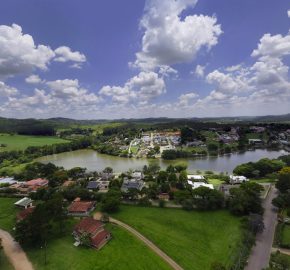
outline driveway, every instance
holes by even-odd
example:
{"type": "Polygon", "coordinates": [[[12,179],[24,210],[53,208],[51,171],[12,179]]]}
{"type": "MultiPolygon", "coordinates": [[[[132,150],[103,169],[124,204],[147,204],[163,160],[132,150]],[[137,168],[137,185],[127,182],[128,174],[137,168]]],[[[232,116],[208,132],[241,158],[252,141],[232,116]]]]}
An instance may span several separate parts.
{"type": "Polygon", "coordinates": [[[172,268],[173,269],[178,270],[182,270],[184,269],[180,266],[172,259],[160,249],[153,243],[148,239],[141,234],[136,230],[130,226],[118,220],[114,219],[110,217],[110,222],[119,226],[125,229],[136,236],[139,239],[152,250],[159,256],[169,264],[172,268]]]}
{"type": "Polygon", "coordinates": [[[2,239],[2,243],[4,250],[4,252],[8,258],[15,270],[34,270],[34,269],[31,263],[27,257],[25,253],[17,242],[15,242],[13,238],[9,233],[5,231],[0,229],[0,238],[2,239]]]}
{"type": "Polygon", "coordinates": [[[276,187],[272,186],[268,194],[267,198],[263,201],[263,206],[265,210],[264,214],[264,218],[265,230],[261,233],[257,235],[256,240],[256,244],[253,248],[249,257],[248,264],[244,270],[261,270],[267,267],[269,263],[275,231],[277,220],[277,210],[271,203],[273,199],[277,196],[277,192],[276,187]]]}

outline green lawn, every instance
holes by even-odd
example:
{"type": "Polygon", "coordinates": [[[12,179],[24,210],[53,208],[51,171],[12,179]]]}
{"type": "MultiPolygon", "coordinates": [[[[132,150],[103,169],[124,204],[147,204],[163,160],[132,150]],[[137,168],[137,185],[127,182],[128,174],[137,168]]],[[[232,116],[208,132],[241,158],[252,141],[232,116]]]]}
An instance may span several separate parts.
{"type": "Polygon", "coordinates": [[[131,147],[131,151],[133,154],[137,154],[137,153],[139,149],[139,147],[137,146],[133,146],[131,147]]]}
{"type": "Polygon", "coordinates": [[[64,143],[69,141],[65,140],[56,137],[42,136],[34,136],[18,135],[0,134],[0,145],[3,144],[8,145],[5,147],[0,147],[0,151],[20,150],[24,150],[25,149],[29,146],[37,146],[50,145],[58,143],[64,143]]]}
{"type": "Polygon", "coordinates": [[[217,188],[223,183],[225,182],[219,179],[209,179],[207,180],[209,184],[213,184],[214,187],[217,188]]]}
{"type": "Polygon", "coordinates": [[[19,211],[14,205],[15,202],[19,200],[19,198],[0,198],[0,228],[9,231],[11,231],[14,226],[15,222],[16,213],[19,211]]]}
{"type": "Polygon", "coordinates": [[[275,179],[265,178],[261,178],[257,179],[250,179],[250,181],[258,183],[274,183],[277,181],[275,179]]]}
{"type": "Polygon", "coordinates": [[[290,246],[290,226],[288,225],[286,225],[283,227],[282,234],[281,244],[284,245],[290,246]]]}
{"type": "Polygon", "coordinates": [[[217,261],[229,266],[237,251],[237,246],[241,240],[240,221],[238,218],[232,216],[226,211],[207,212],[187,211],[176,209],[167,209],[143,207],[126,206],[122,206],[121,211],[113,215],[116,218],[128,223],[151,240],[185,269],[192,270],[197,270],[201,269],[208,270],[213,262],[217,261]]]}
{"type": "Polygon", "coordinates": [[[0,269],[5,270],[14,270],[14,269],[8,260],[6,256],[5,256],[3,251],[0,251],[0,269]]]}
{"type": "Polygon", "coordinates": [[[110,242],[99,251],[93,249],[82,247],[77,247],[73,246],[73,238],[70,233],[70,229],[65,236],[49,242],[47,248],[47,265],[44,264],[44,250],[40,249],[31,250],[27,250],[27,254],[34,265],[36,270],[65,270],[69,269],[78,270],[97,270],[101,269],[112,270],[145,270],[149,269],[156,270],[168,270],[172,269],[167,264],[140,241],[123,229],[110,225],[108,229],[111,231],[113,237],[110,242]]]}

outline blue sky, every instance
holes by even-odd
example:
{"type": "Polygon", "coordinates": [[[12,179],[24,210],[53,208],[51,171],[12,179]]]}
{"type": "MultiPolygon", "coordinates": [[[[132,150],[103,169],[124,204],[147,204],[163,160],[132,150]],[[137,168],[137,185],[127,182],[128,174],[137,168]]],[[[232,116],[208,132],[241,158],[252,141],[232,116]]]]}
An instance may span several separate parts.
{"type": "Polygon", "coordinates": [[[55,117],[66,117],[82,119],[112,118],[175,117],[232,116],[239,115],[256,115],[289,113],[290,93],[289,67],[290,63],[290,13],[290,3],[286,0],[221,0],[217,1],[203,0],[150,0],[96,1],[58,0],[5,0],[1,2],[0,17],[0,116],[21,118],[30,117],[40,118],[55,117]]]}

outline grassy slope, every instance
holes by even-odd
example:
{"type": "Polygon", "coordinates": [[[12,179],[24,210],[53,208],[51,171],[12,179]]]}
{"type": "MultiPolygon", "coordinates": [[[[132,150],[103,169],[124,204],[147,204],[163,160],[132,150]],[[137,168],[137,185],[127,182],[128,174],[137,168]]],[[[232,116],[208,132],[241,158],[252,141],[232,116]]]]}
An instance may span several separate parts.
{"type": "Polygon", "coordinates": [[[6,256],[5,256],[3,251],[0,251],[0,269],[3,270],[14,270],[14,269],[8,260],[6,256]]]}
{"type": "Polygon", "coordinates": [[[15,223],[15,217],[18,210],[14,205],[15,202],[19,200],[20,199],[14,198],[0,198],[0,228],[9,231],[11,231],[15,223]]]}
{"type": "Polygon", "coordinates": [[[289,225],[285,225],[283,228],[282,233],[282,244],[285,245],[290,245],[290,227],[289,225]]]}
{"type": "Polygon", "coordinates": [[[19,150],[23,150],[27,148],[29,146],[35,146],[50,145],[58,143],[64,143],[68,141],[56,137],[40,136],[32,136],[18,135],[0,134],[0,144],[7,144],[7,147],[1,147],[0,150],[1,151],[19,150]]]}
{"type": "Polygon", "coordinates": [[[239,219],[232,216],[228,213],[224,211],[214,212],[196,212],[198,211],[187,212],[182,210],[172,209],[149,208],[126,206],[122,206],[121,211],[113,216],[131,225],[150,239],[165,252],[175,260],[185,269],[196,270],[201,269],[205,270],[210,268],[212,262],[217,261],[229,265],[232,257],[236,252],[236,246],[239,241],[241,236],[240,229],[240,223],[239,219]]]}
{"type": "MultiPolygon", "coordinates": [[[[165,262],[164,262],[141,242],[124,230],[117,227],[111,227],[108,229],[112,232],[113,238],[100,252],[98,252],[92,249],[82,248],[77,248],[73,246],[73,239],[71,235],[71,224],[63,237],[50,241],[47,250],[48,265],[44,266],[44,254],[43,250],[29,250],[28,254],[35,267],[36,270],[48,270],[52,269],[57,270],[70,269],[79,270],[116,269],[120,270],[125,269],[140,270],[151,269],[169,270],[170,269],[165,262]]],[[[0,228],[9,231],[11,231],[15,223],[15,216],[18,210],[14,207],[13,203],[18,199],[8,198],[0,198],[0,228]]],[[[3,260],[4,269],[10,270],[7,260],[3,260]]],[[[0,263],[0,269],[2,269],[2,265],[0,263]]]]}
{"type": "Polygon", "coordinates": [[[109,230],[112,232],[113,238],[110,242],[99,251],[83,247],[73,247],[73,239],[69,232],[63,237],[49,242],[47,249],[47,265],[44,265],[44,251],[40,249],[36,250],[28,250],[27,253],[34,265],[36,270],[63,270],[67,269],[82,270],[97,270],[101,269],[112,270],[145,270],[149,269],[156,270],[168,270],[171,268],[141,242],[123,229],[113,226],[109,226],[109,230]]]}

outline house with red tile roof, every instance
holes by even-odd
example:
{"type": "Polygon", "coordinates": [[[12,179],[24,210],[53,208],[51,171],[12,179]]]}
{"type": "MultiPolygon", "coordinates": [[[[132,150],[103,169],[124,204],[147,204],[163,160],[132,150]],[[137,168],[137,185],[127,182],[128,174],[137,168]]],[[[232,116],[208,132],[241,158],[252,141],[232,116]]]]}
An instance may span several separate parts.
{"type": "Polygon", "coordinates": [[[68,208],[68,215],[75,216],[89,216],[90,212],[94,210],[95,206],[95,202],[91,201],[84,201],[74,200],[68,208]]]}
{"type": "Polygon", "coordinates": [[[42,188],[46,188],[48,185],[49,181],[47,179],[37,178],[39,179],[35,179],[24,182],[19,182],[9,187],[17,189],[19,193],[27,194],[31,192],[35,192],[39,189],[42,188]]]}
{"type": "Polygon", "coordinates": [[[92,218],[93,217],[86,217],[88,218],[83,218],[74,228],[73,235],[77,243],[80,244],[88,245],[99,250],[101,248],[111,239],[111,234],[104,227],[104,223],[101,222],[92,218]],[[82,240],[86,238],[86,241],[82,240]]]}
{"type": "Polygon", "coordinates": [[[33,206],[28,208],[27,208],[23,210],[18,213],[16,219],[17,217],[17,222],[19,222],[25,219],[30,215],[32,214],[32,213],[35,209],[35,207],[33,206]]]}

